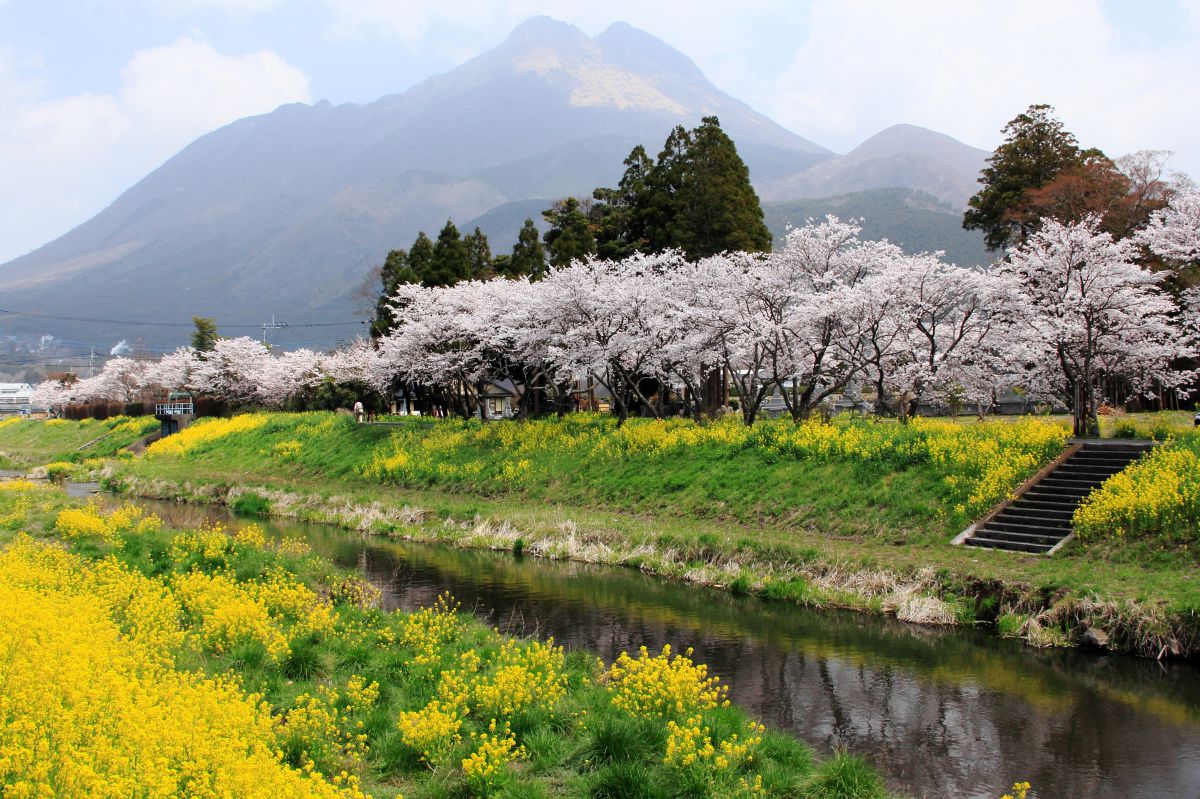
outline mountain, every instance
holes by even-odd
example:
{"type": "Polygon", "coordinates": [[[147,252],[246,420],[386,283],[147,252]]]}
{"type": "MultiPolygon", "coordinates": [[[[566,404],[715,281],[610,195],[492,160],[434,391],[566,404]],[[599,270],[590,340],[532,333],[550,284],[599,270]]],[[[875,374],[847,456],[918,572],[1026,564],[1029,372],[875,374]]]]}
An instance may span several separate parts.
{"type": "Polygon", "coordinates": [[[703,116],[716,115],[735,141],[764,197],[778,200],[843,194],[885,184],[921,189],[945,200],[978,152],[919,127],[893,127],[841,158],[784,128],[713,86],[687,57],[647,33],[618,22],[593,39],[566,23],[538,16],[517,27],[502,45],[406,91],[365,105],[291,104],[263,116],[242,119],[198,139],[120,196],[101,213],[58,239],[0,268],[4,307],[43,315],[35,318],[0,314],[0,332],[44,333],[97,344],[140,336],[151,347],[185,342],[190,316],[212,316],[229,335],[244,332],[273,315],[293,326],[276,336],[284,346],[325,345],[360,332],[350,294],[390,248],[407,246],[422,229],[435,236],[448,217],[469,231],[478,219],[499,253],[510,244],[502,239],[546,198],[589,193],[597,185],[615,185],[629,150],[639,142],[655,153],[674,124],[695,126],[703,116]]]}
{"type": "Polygon", "coordinates": [[[990,153],[964,144],[946,135],[912,125],[902,124],[890,127],[868,139],[846,155],[825,160],[807,169],[781,179],[763,181],[759,190],[764,200],[822,197],[894,187],[905,187],[931,195],[961,212],[967,201],[978,189],[977,179],[990,153]]]}
{"type": "Polygon", "coordinates": [[[839,196],[763,203],[765,220],[778,246],[783,240],[788,228],[801,226],[809,219],[820,220],[831,214],[844,220],[857,219],[862,229],[862,237],[869,239],[886,239],[900,246],[909,253],[944,251],[946,260],[962,266],[984,266],[995,261],[995,254],[987,252],[981,232],[963,230],[961,211],[930,194],[910,189],[890,187],[851,193],[839,196]]]}

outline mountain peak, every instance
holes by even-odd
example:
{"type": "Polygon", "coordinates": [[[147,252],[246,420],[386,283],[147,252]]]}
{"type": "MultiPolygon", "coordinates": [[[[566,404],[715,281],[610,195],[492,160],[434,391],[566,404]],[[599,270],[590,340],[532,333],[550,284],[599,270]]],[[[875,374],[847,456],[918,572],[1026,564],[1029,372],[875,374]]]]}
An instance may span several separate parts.
{"type": "Polygon", "coordinates": [[[568,47],[577,47],[583,44],[590,44],[591,40],[582,30],[566,22],[544,15],[537,15],[529,18],[514,28],[503,46],[521,48],[535,46],[568,47]]]}
{"type": "Polygon", "coordinates": [[[652,74],[671,74],[686,81],[707,87],[711,85],[703,74],[690,58],[656,37],[624,22],[615,22],[594,39],[612,61],[634,71],[652,74]]]}

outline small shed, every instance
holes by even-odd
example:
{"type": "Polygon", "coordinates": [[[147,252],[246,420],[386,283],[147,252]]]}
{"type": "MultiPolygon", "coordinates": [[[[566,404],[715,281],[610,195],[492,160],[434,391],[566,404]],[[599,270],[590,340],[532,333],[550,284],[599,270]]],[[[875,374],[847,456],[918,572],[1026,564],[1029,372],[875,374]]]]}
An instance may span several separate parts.
{"type": "Polygon", "coordinates": [[[160,421],[161,427],[160,437],[165,437],[178,432],[189,424],[195,417],[194,400],[191,394],[187,392],[170,392],[166,402],[155,404],[155,417],[160,421]]]}

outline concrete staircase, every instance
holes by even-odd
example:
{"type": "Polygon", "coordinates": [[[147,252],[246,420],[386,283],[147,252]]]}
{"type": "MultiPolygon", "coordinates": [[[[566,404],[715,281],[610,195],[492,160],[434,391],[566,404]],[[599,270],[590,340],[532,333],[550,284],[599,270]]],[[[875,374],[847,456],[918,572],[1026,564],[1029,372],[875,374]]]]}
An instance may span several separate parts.
{"type": "Polygon", "coordinates": [[[1084,497],[1108,478],[1123,469],[1153,447],[1154,443],[1124,440],[1101,441],[1075,441],[1062,456],[1028,481],[1017,491],[1014,499],[1000,504],[982,520],[965,531],[953,542],[973,547],[999,549],[1038,554],[1052,554],[1072,536],[1072,515],[1084,497]]]}

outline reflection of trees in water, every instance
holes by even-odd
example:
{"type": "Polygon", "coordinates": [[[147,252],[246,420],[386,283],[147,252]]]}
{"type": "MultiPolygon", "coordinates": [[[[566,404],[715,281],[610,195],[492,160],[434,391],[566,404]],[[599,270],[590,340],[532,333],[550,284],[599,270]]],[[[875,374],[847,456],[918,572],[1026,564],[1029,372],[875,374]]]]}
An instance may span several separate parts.
{"type": "Polygon", "coordinates": [[[305,535],[316,550],[354,567],[383,590],[389,608],[412,609],[430,604],[449,589],[464,606],[507,632],[553,638],[569,647],[593,651],[608,660],[640,646],[696,647],[695,657],[731,685],[731,698],[770,725],[792,731],[825,752],[838,746],[867,757],[887,776],[889,784],[915,797],[996,797],[1016,779],[1029,779],[1045,797],[1200,797],[1200,669],[1178,664],[1168,667],[1121,657],[1094,657],[1075,651],[1036,652],[971,631],[940,631],[852,613],[814,612],[781,603],[764,603],[645,577],[636,572],[434,547],[368,542],[329,527],[270,522],[268,532],[305,535]]]}
{"type": "MultiPolygon", "coordinates": [[[[426,605],[445,589],[507,632],[553,637],[567,646],[596,652],[607,660],[641,646],[695,647],[697,658],[731,685],[731,698],[767,723],[793,732],[826,752],[838,747],[866,756],[886,774],[891,785],[915,796],[996,796],[1015,779],[1029,779],[1048,797],[1196,796],[1200,790],[1200,771],[1179,765],[1200,756],[1200,730],[1143,712],[1135,697],[1113,703],[1085,685],[1099,679],[1145,681],[1139,666],[1077,680],[1096,660],[1076,652],[1043,656],[984,637],[934,631],[854,614],[815,613],[792,607],[746,602],[723,595],[621,574],[596,577],[596,569],[556,569],[557,564],[418,547],[402,547],[403,560],[384,547],[372,549],[365,573],[378,585],[390,584],[396,606],[409,609],[426,605]]],[[[1177,685],[1196,697],[1195,680],[1177,685]]]]}

